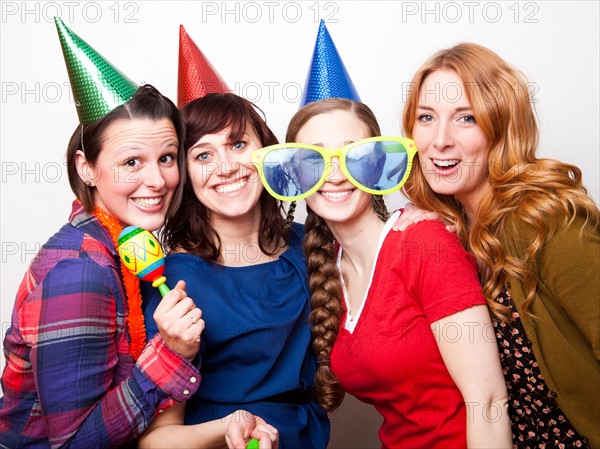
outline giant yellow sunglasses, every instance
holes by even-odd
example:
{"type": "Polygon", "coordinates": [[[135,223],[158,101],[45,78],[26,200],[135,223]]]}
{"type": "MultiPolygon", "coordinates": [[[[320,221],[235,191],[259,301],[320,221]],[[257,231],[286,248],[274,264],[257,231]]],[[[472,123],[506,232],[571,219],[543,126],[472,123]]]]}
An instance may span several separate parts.
{"type": "Polygon", "coordinates": [[[410,174],[413,158],[417,151],[413,140],[399,137],[380,136],[363,139],[337,149],[327,149],[310,144],[294,143],[277,144],[253,152],[252,161],[258,166],[260,178],[264,186],[271,195],[283,201],[294,201],[303,199],[314,193],[320,188],[337,165],[332,164],[332,157],[339,157],[339,166],[347,179],[356,187],[368,193],[380,195],[391,193],[401,188],[410,174]]]}

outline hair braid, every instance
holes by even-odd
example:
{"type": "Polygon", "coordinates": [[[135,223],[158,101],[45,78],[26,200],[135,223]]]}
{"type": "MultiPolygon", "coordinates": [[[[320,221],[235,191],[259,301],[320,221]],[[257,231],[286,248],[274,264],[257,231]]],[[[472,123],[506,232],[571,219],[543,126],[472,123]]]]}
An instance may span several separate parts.
{"type": "Polygon", "coordinates": [[[284,226],[284,233],[288,232],[293,222],[296,206],[296,201],[292,201],[289,206],[286,216],[284,226]]]}
{"type": "Polygon", "coordinates": [[[313,350],[317,357],[318,367],[315,379],[315,387],[317,395],[317,403],[326,411],[331,412],[338,408],[344,398],[344,392],[338,380],[331,370],[330,365],[330,355],[337,336],[340,323],[342,290],[338,270],[336,264],[336,252],[333,236],[323,220],[307,208],[308,214],[305,225],[306,233],[304,249],[306,255],[309,280],[309,287],[311,294],[311,311],[309,319],[312,327],[313,343],[313,350]]]}
{"type": "Polygon", "coordinates": [[[385,223],[389,219],[390,215],[382,195],[373,195],[372,207],[379,219],[385,223]]]}

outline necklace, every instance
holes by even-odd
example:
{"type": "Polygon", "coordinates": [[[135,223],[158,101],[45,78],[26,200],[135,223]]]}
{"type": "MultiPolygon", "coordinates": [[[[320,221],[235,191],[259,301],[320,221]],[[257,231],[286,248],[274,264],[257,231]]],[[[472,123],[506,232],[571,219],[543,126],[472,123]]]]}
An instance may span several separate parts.
{"type": "MultiPolygon", "coordinates": [[[[144,322],[144,317],[142,311],[142,303],[139,279],[120,262],[120,266],[127,302],[128,314],[127,321],[130,338],[130,353],[135,360],[137,360],[146,344],[146,332],[144,322]]],[[[104,210],[96,206],[92,212],[103,226],[107,229],[116,248],[118,248],[118,238],[123,228],[119,221],[104,210]]]]}

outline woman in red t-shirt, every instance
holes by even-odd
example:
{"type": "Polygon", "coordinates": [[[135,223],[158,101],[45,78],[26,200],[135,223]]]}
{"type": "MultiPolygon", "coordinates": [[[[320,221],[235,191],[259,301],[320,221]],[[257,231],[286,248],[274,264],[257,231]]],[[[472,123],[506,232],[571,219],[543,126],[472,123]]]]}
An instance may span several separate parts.
{"type": "Polygon", "coordinates": [[[370,109],[361,103],[338,97],[309,103],[293,117],[288,129],[287,142],[300,142],[272,146],[258,151],[254,159],[262,166],[261,177],[270,193],[282,199],[291,200],[305,198],[308,206],[305,246],[310,280],[314,348],[319,361],[316,383],[318,403],[329,412],[340,406],[345,391],[374,406],[385,419],[379,433],[384,448],[417,448],[512,447],[507,405],[507,395],[490,318],[473,263],[455,235],[449,233],[439,221],[422,221],[401,232],[389,232],[398,214],[390,219],[381,196],[371,194],[399,189],[408,175],[415,144],[407,139],[381,137],[377,122],[370,109]]]}

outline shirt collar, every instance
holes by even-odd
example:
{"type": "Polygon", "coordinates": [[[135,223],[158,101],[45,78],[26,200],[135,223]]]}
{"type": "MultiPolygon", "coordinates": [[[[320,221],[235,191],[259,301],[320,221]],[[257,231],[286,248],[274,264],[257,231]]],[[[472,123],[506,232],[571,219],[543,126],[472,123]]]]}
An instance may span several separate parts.
{"type": "Polygon", "coordinates": [[[70,224],[76,228],[89,235],[93,238],[97,240],[105,246],[113,256],[118,256],[118,253],[108,231],[93,214],[86,212],[82,204],[78,200],[74,200],[72,206],[72,210],[69,219],[70,224]]]}

